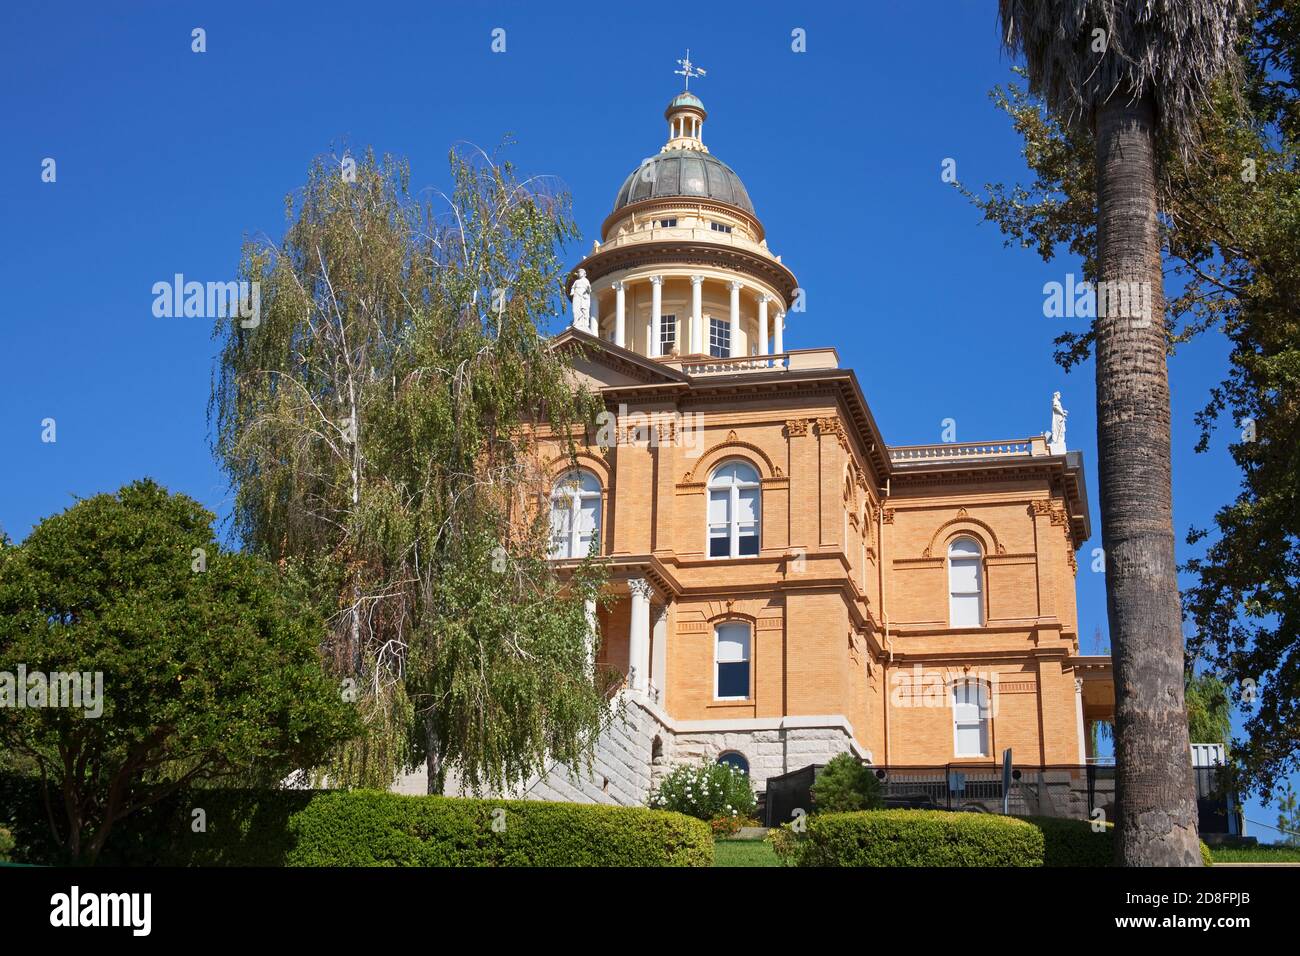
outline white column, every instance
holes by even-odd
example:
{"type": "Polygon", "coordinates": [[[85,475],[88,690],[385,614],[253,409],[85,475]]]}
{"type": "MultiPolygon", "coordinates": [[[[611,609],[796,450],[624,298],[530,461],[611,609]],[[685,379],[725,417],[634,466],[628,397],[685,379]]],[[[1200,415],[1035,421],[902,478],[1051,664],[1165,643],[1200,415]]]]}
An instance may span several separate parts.
{"type": "Polygon", "coordinates": [[[729,284],[730,296],[730,353],[732,357],[743,355],[740,342],[740,291],[742,287],[742,283],[738,281],[733,281],[729,284]]]}
{"type": "Polygon", "coordinates": [[[613,282],[613,287],[616,293],[615,340],[615,344],[621,347],[626,347],[625,342],[625,284],[621,281],[613,282]]]}
{"type": "Polygon", "coordinates": [[[588,628],[586,655],[586,674],[589,680],[595,677],[595,658],[599,637],[598,632],[597,607],[595,599],[586,599],[585,604],[585,611],[588,628]]]}
{"type": "Polygon", "coordinates": [[[1075,678],[1076,696],[1076,708],[1079,764],[1083,765],[1087,763],[1085,736],[1085,727],[1082,692],[1083,680],[1075,678]]]}
{"type": "Polygon", "coordinates": [[[652,293],[651,340],[646,352],[647,356],[656,357],[660,355],[662,332],[662,288],[663,276],[651,276],[652,293]]]}
{"type": "Polygon", "coordinates": [[[759,354],[764,355],[769,355],[768,303],[771,297],[766,294],[760,294],[758,298],[759,310],[759,354]]]}
{"type": "Polygon", "coordinates": [[[599,298],[596,289],[592,289],[590,304],[590,317],[589,315],[590,326],[589,330],[591,334],[599,338],[600,337],[599,318],[599,298]]]}
{"type": "Polygon", "coordinates": [[[775,341],[775,353],[780,354],[784,352],[783,337],[783,330],[785,313],[781,311],[777,311],[775,318],[775,329],[774,333],[775,341]]]}
{"type": "Polygon", "coordinates": [[[650,639],[650,602],[653,591],[645,579],[634,579],[629,581],[631,604],[629,640],[629,683],[634,692],[644,694],[648,688],[650,639]]]}
{"type": "Polygon", "coordinates": [[[692,306],[690,340],[690,352],[697,354],[703,351],[701,346],[702,338],[702,288],[703,276],[695,275],[690,278],[692,286],[692,306]]]}

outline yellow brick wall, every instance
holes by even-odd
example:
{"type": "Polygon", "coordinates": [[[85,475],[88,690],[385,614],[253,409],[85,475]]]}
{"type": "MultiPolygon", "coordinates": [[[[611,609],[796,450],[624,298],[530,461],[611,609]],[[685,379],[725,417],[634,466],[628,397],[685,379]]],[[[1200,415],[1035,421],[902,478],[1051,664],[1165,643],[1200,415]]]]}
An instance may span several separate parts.
{"type": "MultiPolygon", "coordinates": [[[[991,734],[991,755],[1010,745],[1020,761],[1076,763],[1078,754],[1073,677],[1061,669],[1064,656],[1078,652],[1072,552],[1059,495],[1044,476],[992,481],[935,480],[895,475],[887,498],[836,400],[772,399],[676,408],[703,414],[704,432],[693,453],[680,442],[621,443],[599,456],[607,495],[601,530],[605,552],[613,557],[652,555],[678,585],[666,640],[665,708],[675,720],[712,720],[809,715],[843,715],[852,723],[857,741],[883,763],[944,764],[953,760],[952,710],[891,704],[890,676],[915,664],[948,674],[971,668],[1004,674],[991,734]],[[748,460],[762,475],[761,551],[758,558],[714,561],[706,557],[706,486],[712,468],[733,456],[748,460]],[[948,627],[946,545],[957,535],[974,535],[984,546],[985,627],[953,632],[948,627]],[[750,701],[714,701],[713,625],[732,616],[754,624],[750,701]]],[[[626,670],[629,603],[625,598],[601,615],[602,662],[626,670]]],[[[631,412],[673,412],[673,405],[633,405],[631,412]]]]}

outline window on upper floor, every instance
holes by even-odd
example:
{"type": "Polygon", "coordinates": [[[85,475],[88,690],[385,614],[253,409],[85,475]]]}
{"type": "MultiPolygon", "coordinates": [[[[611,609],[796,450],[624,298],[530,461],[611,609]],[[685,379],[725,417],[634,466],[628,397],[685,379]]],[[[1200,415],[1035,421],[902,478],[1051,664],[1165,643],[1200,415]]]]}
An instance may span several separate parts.
{"type": "Polygon", "coordinates": [[[553,487],[551,498],[551,558],[585,558],[590,552],[594,540],[598,552],[601,520],[601,485],[595,475],[584,469],[574,469],[561,476],[553,487]]]}
{"type": "Polygon", "coordinates": [[[728,321],[711,317],[709,328],[709,348],[711,357],[729,357],[731,353],[731,338],[730,325],[728,321]]]}
{"type": "Polygon", "coordinates": [[[732,233],[732,226],[717,222],[711,222],[710,227],[713,231],[728,234],[732,233]]]}
{"type": "Polygon", "coordinates": [[[952,688],[952,700],[954,731],[954,753],[956,757],[981,757],[989,755],[989,711],[988,688],[983,682],[968,679],[955,683],[952,688]]]}
{"type": "Polygon", "coordinates": [[[716,468],[708,481],[708,555],[713,558],[758,556],[759,551],[760,529],[760,486],[758,473],[754,467],[743,461],[729,461],[716,468]]]}
{"type": "Polygon", "coordinates": [[[677,226],[677,218],[667,218],[665,219],[661,219],[657,221],[657,225],[662,228],[672,228],[677,226]]]}
{"type": "Polygon", "coordinates": [[[984,624],[982,584],[983,580],[982,553],[979,543],[971,537],[959,537],[950,544],[948,550],[948,575],[950,602],[950,627],[978,627],[984,624]]]}
{"type": "Polygon", "coordinates": [[[660,355],[670,355],[676,346],[677,318],[675,314],[661,315],[660,332],[660,355]]]}
{"type": "Polygon", "coordinates": [[[747,622],[728,622],[717,625],[715,632],[715,699],[748,699],[750,695],[751,630],[747,622]]]}

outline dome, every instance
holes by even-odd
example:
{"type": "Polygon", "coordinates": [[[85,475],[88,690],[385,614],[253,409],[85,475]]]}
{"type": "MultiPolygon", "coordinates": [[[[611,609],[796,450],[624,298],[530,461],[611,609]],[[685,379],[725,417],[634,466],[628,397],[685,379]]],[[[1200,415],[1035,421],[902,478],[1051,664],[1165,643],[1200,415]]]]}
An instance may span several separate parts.
{"type": "Polygon", "coordinates": [[[651,199],[674,197],[708,198],[738,207],[752,216],[755,212],[745,187],[735,172],[711,154],[694,149],[670,149],[646,160],[629,174],[617,194],[613,212],[633,203],[651,199]]]}
{"type": "Polygon", "coordinates": [[[695,95],[689,92],[684,92],[674,97],[666,110],[670,112],[678,108],[693,107],[698,109],[703,112],[704,106],[701,100],[695,95]]]}

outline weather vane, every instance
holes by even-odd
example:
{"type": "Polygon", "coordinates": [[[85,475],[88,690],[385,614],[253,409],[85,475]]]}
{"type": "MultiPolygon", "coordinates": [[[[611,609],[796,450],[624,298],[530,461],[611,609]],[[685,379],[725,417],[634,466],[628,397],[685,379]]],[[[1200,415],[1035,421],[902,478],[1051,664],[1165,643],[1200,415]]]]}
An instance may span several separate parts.
{"type": "Polygon", "coordinates": [[[676,60],[681,69],[674,71],[675,74],[684,76],[685,80],[685,87],[688,92],[689,89],[689,80],[693,77],[702,77],[706,75],[706,70],[699,68],[690,60],[690,52],[688,47],[685,59],[676,60]]]}

